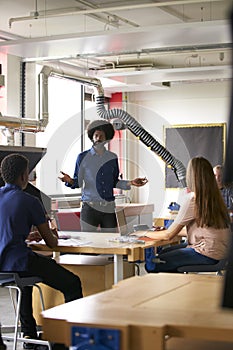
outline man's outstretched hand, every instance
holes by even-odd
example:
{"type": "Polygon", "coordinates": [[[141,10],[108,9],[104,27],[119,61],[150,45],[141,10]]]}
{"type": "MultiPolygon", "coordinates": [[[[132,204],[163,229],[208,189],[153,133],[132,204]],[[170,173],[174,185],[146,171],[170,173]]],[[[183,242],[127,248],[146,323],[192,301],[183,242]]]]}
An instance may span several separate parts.
{"type": "Polygon", "coordinates": [[[73,179],[67,174],[62,171],[60,171],[61,175],[58,177],[62,182],[66,182],[71,184],[73,183],[73,179]]]}
{"type": "Polygon", "coordinates": [[[144,186],[148,181],[149,180],[145,177],[143,178],[136,178],[132,180],[131,181],[131,185],[138,187],[144,186]]]}

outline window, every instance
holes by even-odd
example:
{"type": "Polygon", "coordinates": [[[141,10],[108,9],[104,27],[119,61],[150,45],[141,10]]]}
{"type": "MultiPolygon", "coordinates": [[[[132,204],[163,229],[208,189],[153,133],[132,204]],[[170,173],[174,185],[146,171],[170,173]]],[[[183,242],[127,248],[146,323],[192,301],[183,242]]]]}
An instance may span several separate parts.
{"type": "MultiPolygon", "coordinates": [[[[60,170],[64,171],[71,176],[73,175],[76,158],[82,149],[82,115],[81,111],[82,101],[82,85],[72,80],[53,77],[49,77],[48,82],[49,110],[49,122],[44,132],[37,134],[36,142],[36,146],[47,148],[47,152],[37,167],[37,179],[40,189],[48,195],[55,194],[62,194],[67,193],[71,194],[71,190],[65,186],[58,178],[60,170]]],[[[72,194],[79,193],[79,189],[72,191],[72,194]]]]}

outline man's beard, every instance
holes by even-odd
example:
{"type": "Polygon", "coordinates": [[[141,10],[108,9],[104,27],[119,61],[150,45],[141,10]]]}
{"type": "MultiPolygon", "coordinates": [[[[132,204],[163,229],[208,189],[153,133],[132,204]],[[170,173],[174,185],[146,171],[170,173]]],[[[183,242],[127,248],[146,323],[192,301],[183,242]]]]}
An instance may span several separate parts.
{"type": "Polygon", "coordinates": [[[104,147],[107,142],[108,141],[101,141],[103,142],[97,141],[95,142],[93,142],[93,145],[96,149],[100,150],[102,150],[106,147],[104,147]]]}

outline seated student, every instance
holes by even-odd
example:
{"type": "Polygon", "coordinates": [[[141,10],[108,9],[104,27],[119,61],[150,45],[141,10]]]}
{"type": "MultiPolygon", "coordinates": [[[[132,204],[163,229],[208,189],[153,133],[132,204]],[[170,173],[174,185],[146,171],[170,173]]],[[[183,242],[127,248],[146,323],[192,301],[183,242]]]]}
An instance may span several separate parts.
{"type": "Polygon", "coordinates": [[[181,206],[178,214],[172,225],[166,230],[162,232],[148,232],[146,235],[152,238],[167,240],[175,237],[186,225],[187,233],[187,247],[179,247],[166,251],[166,249],[162,250],[158,255],[160,263],[150,264],[146,264],[145,269],[149,272],[177,272],[177,268],[185,265],[208,264],[214,264],[226,257],[230,235],[228,212],[216,182],[212,167],[208,160],[202,157],[197,157],[190,160],[187,169],[187,174],[186,176],[188,191],[184,202],[181,206]]]}
{"type": "MultiPolygon", "coordinates": [[[[26,240],[35,240],[40,241],[42,238],[50,248],[56,247],[58,243],[58,238],[56,229],[50,229],[47,220],[43,207],[37,198],[23,191],[26,187],[28,183],[28,159],[21,155],[17,154],[10,154],[3,159],[1,163],[1,176],[6,184],[0,190],[0,272],[17,272],[21,277],[32,276],[37,276],[43,279],[43,283],[62,292],[66,302],[68,302],[82,297],[82,288],[80,278],[58,264],[52,259],[35,253],[28,246],[26,240]],[[32,226],[36,226],[39,231],[30,232],[32,226]]],[[[37,338],[36,322],[33,316],[32,305],[32,287],[24,287],[22,293],[21,310],[20,315],[21,327],[24,337],[37,338]]],[[[24,344],[27,348],[32,344],[24,344]]]]}
{"type": "Polygon", "coordinates": [[[215,177],[217,182],[218,188],[219,188],[222,195],[225,203],[229,211],[233,211],[233,184],[223,184],[223,167],[220,165],[216,165],[213,169],[215,177]]]}

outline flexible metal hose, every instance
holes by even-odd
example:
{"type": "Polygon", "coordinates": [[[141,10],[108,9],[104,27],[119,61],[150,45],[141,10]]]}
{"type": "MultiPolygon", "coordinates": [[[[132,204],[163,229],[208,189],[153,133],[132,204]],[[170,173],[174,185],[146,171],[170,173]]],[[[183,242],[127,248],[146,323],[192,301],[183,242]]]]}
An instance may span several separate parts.
{"type": "Polygon", "coordinates": [[[125,111],[121,109],[115,109],[106,110],[105,106],[104,95],[101,94],[95,97],[97,109],[97,112],[100,118],[105,119],[113,119],[117,118],[123,121],[123,122],[127,127],[135,136],[139,138],[141,142],[142,142],[154,152],[161,157],[164,162],[171,167],[175,174],[182,187],[186,187],[186,170],[182,162],[178,160],[152,136],[130,115],[125,111]]]}

